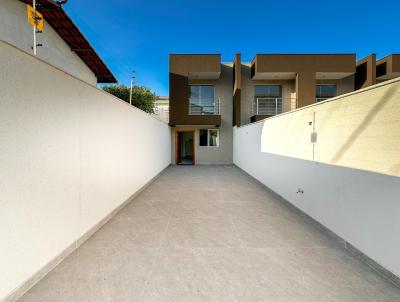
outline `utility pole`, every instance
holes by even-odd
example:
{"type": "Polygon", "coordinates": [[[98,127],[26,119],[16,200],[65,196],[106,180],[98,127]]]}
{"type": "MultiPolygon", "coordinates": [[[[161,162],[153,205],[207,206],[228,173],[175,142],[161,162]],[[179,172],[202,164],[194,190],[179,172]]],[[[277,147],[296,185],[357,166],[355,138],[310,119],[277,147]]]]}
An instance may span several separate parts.
{"type": "Polygon", "coordinates": [[[135,72],[133,69],[132,74],[130,88],[130,105],[132,105],[132,95],[133,89],[135,78],[135,72]]]}
{"type": "Polygon", "coordinates": [[[34,15],[35,21],[33,27],[33,52],[36,57],[37,54],[37,47],[36,30],[37,29],[36,22],[37,22],[36,17],[36,0],[33,0],[33,5],[34,15]]]}

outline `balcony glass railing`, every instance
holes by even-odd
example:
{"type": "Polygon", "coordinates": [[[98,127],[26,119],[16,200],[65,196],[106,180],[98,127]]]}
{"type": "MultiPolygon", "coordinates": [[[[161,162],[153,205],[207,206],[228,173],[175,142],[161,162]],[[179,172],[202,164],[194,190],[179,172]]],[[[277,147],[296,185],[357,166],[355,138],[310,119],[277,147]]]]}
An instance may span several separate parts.
{"type": "Polygon", "coordinates": [[[209,99],[189,99],[189,115],[220,115],[220,98],[211,98],[213,99],[207,98],[209,99]]]}

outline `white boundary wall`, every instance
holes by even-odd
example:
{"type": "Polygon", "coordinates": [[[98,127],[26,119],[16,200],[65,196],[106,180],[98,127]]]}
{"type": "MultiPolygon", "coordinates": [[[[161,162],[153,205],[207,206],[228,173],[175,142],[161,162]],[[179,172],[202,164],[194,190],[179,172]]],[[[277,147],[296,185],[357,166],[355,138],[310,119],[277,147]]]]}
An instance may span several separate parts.
{"type": "Polygon", "coordinates": [[[77,241],[170,164],[171,159],[170,130],[167,124],[78,79],[71,76],[8,44],[0,42],[0,239],[0,300],[14,291],[77,241]]]}
{"type": "MultiPolygon", "coordinates": [[[[307,115],[307,111],[318,112],[320,106],[338,106],[345,109],[339,100],[317,105],[239,128],[234,128],[234,164],[242,169],[310,216],[341,237],[387,270],[400,277],[400,177],[386,173],[398,173],[397,170],[387,168],[398,165],[399,157],[393,157],[389,166],[388,158],[399,145],[400,141],[396,135],[400,129],[396,128],[399,117],[397,109],[400,105],[398,97],[392,98],[400,92],[399,80],[383,85],[378,85],[370,89],[343,97],[350,102],[347,112],[353,107],[357,107],[357,113],[370,117],[372,112],[367,110],[363,113],[354,103],[366,101],[371,95],[378,94],[381,88],[392,92],[386,94],[391,100],[377,98],[375,102],[384,102],[385,106],[379,110],[380,119],[369,120],[368,129],[361,133],[355,125],[358,135],[353,147],[358,153],[357,144],[369,146],[363,157],[346,162],[342,161],[335,165],[329,162],[314,161],[305,159],[307,154],[312,154],[310,138],[312,129],[308,124],[308,119],[297,118],[303,115],[307,115]],[[367,168],[382,169],[381,173],[371,172],[353,168],[357,166],[362,167],[369,156],[374,165],[367,168]],[[382,135],[365,135],[374,131],[373,123],[377,123],[382,135]],[[387,132],[382,127],[381,120],[386,120],[387,132]],[[298,189],[304,190],[304,194],[296,193],[298,189]],[[299,135],[291,135],[295,128],[299,135]],[[351,167],[345,167],[348,162],[351,167]]],[[[339,148],[348,142],[348,138],[352,131],[351,126],[347,127],[347,131],[343,131],[343,124],[350,124],[354,118],[350,113],[346,119],[342,114],[343,110],[332,109],[331,114],[323,122],[323,127],[317,131],[319,139],[314,147],[319,150],[319,159],[324,158],[330,159],[334,146],[339,148]],[[330,140],[324,140],[328,131],[335,134],[334,127],[341,129],[335,137],[329,136],[330,140]]],[[[346,155],[353,151],[350,147],[346,155]]]]}

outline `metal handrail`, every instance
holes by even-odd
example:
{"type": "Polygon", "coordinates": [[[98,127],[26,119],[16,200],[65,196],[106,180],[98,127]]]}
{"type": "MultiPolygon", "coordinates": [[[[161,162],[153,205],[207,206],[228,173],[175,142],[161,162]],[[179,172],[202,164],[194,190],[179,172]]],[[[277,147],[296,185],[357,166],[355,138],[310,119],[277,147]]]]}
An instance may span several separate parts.
{"type": "Polygon", "coordinates": [[[169,108],[155,107],[153,110],[153,114],[163,120],[168,122],[169,120],[169,108]]]}
{"type": "Polygon", "coordinates": [[[316,97],[316,103],[327,100],[328,99],[333,98],[333,96],[329,97],[316,97]]]}
{"type": "Polygon", "coordinates": [[[193,101],[193,103],[189,98],[189,115],[220,115],[220,98],[215,98],[211,99],[204,99],[196,100],[197,104],[193,101]],[[209,103],[210,100],[212,100],[213,105],[202,105],[202,103],[209,103]]]}
{"type": "Polygon", "coordinates": [[[258,97],[254,99],[253,108],[253,115],[276,115],[282,113],[283,107],[283,105],[282,98],[274,98],[262,97],[258,97]]]}

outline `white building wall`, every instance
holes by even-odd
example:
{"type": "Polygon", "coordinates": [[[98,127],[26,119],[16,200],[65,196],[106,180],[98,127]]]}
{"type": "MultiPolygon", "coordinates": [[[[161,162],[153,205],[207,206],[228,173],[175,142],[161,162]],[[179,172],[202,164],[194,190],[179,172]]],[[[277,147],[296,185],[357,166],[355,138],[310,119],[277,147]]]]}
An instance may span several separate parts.
{"type": "Polygon", "coordinates": [[[59,255],[72,246],[76,248],[77,241],[171,163],[170,127],[148,114],[37,59],[5,43],[0,42],[0,209],[0,301],[27,282],[59,255]]]}
{"type": "Polygon", "coordinates": [[[234,129],[234,163],[268,187],[351,244],[383,267],[400,277],[400,198],[400,169],[399,158],[400,142],[399,138],[400,88],[400,80],[394,81],[355,92],[343,97],[301,109],[249,125],[234,129]],[[317,142],[313,145],[311,138],[313,116],[315,116],[315,131],[317,135],[317,142]],[[304,193],[296,193],[300,188],[304,193]]]}
{"type": "MultiPolygon", "coordinates": [[[[46,21],[44,27],[44,32],[37,35],[39,43],[44,45],[38,48],[37,54],[39,58],[93,85],[97,85],[97,79],[95,75],[79,57],[76,53],[72,52],[70,47],[64,41],[46,21]]],[[[7,42],[27,52],[32,53],[33,39],[32,27],[27,20],[27,13],[26,4],[17,0],[0,0],[0,40],[7,42]]]]}

